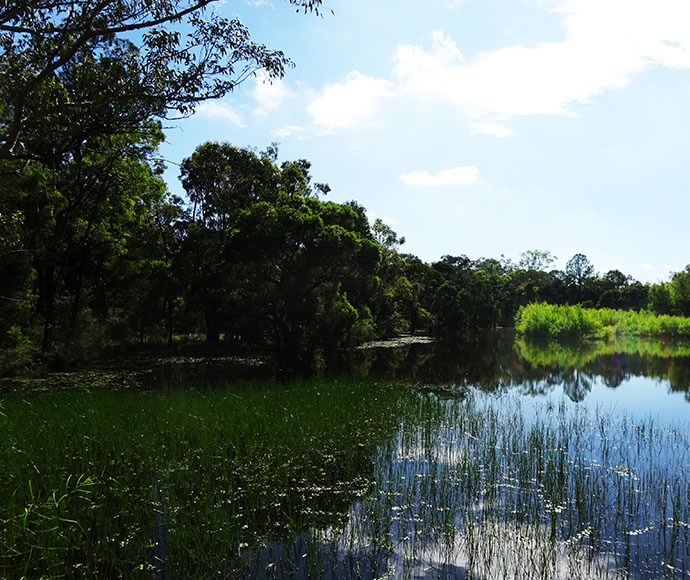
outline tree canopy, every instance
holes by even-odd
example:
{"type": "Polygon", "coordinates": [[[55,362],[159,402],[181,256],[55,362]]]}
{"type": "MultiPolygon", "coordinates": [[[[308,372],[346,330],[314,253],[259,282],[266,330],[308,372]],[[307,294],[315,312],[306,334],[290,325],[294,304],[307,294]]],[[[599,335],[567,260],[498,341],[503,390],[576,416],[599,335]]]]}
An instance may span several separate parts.
{"type": "MultiPolygon", "coordinates": [[[[79,131],[87,135],[95,131],[112,133],[129,132],[151,118],[191,114],[199,102],[224,96],[260,68],[271,78],[281,77],[291,62],[282,52],[254,42],[248,29],[237,19],[227,19],[212,13],[213,6],[218,0],[129,1],[119,0],[21,0],[0,6],[0,140],[0,159],[42,159],[64,152],[67,135],[79,131]],[[40,140],[52,132],[62,138],[51,144],[50,152],[41,151],[40,140]]],[[[289,0],[299,10],[319,12],[322,0],[289,0]]]]}
{"type": "MultiPolygon", "coordinates": [[[[189,115],[201,102],[223,96],[261,68],[271,78],[280,78],[291,63],[284,53],[256,42],[240,20],[221,17],[212,10],[220,0],[54,0],[19,1],[0,5],[0,335],[0,372],[20,372],[40,360],[55,367],[88,359],[115,345],[161,341],[173,348],[175,336],[203,336],[210,347],[269,350],[285,373],[304,371],[349,343],[406,332],[431,332],[450,337],[476,334],[477,329],[511,324],[518,307],[538,300],[558,304],[583,304],[683,314],[690,314],[690,269],[675,274],[669,282],[645,286],[615,269],[600,277],[586,256],[576,253],[563,270],[551,269],[556,257],[544,250],[526,250],[517,266],[505,259],[444,256],[431,264],[399,251],[406,240],[378,218],[370,225],[364,208],[355,202],[337,203],[324,200],[330,186],[312,182],[310,161],[303,159],[280,161],[277,143],[261,152],[224,143],[203,143],[180,166],[186,199],[170,195],[161,177],[163,166],[156,159],[164,119],[189,115]]],[[[320,13],[322,0],[287,0],[297,11],[320,13]]]]}

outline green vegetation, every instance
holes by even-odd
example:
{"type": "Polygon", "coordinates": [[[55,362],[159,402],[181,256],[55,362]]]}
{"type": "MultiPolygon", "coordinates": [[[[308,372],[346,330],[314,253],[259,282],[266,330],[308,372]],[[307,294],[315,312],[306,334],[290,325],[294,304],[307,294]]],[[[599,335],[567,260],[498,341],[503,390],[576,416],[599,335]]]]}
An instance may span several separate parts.
{"type": "MultiPolygon", "coordinates": [[[[330,186],[312,182],[309,160],[280,161],[277,143],[261,151],[221,143],[203,143],[179,166],[185,197],[171,195],[162,178],[164,166],[157,152],[164,139],[163,121],[171,115],[190,115],[198,104],[227,94],[260,69],[269,79],[280,78],[292,63],[283,53],[253,42],[249,31],[239,20],[219,18],[212,10],[215,0],[161,2],[38,2],[23,0],[0,8],[0,356],[0,375],[20,375],[72,368],[122,348],[176,348],[182,337],[203,337],[208,351],[271,353],[281,376],[304,375],[333,360],[338,349],[372,339],[407,333],[432,333],[453,339],[471,337],[480,329],[512,325],[517,309],[534,302],[652,312],[672,316],[690,316],[690,266],[662,284],[644,285],[615,269],[599,275],[584,254],[576,253],[561,270],[550,269],[557,258],[545,250],[527,250],[516,265],[509,260],[447,255],[430,264],[400,250],[406,241],[379,219],[370,225],[365,209],[356,202],[325,202],[330,186]]],[[[599,333],[599,322],[584,314],[569,314],[554,327],[556,336],[599,333]]],[[[287,0],[300,11],[320,13],[322,0],[287,0]]],[[[681,323],[662,321],[663,333],[687,334],[681,323]]],[[[633,332],[657,333],[642,325],[633,332]]],[[[626,318],[618,327],[634,324],[626,318]]]]}
{"type": "Polygon", "coordinates": [[[371,458],[377,446],[393,436],[410,398],[407,390],[361,381],[321,381],[293,384],[288,390],[279,384],[251,383],[210,390],[92,392],[77,391],[5,397],[0,408],[0,465],[0,576],[4,578],[35,577],[149,577],[156,570],[168,577],[201,577],[213,572],[233,575],[245,550],[264,541],[282,541],[313,527],[341,526],[351,502],[369,491],[372,478],[371,458]]]}
{"type": "Polygon", "coordinates": [[[654,357],[660,359],[671,360],[678,357],[690,357],[690,345],[686,341],[674,342],[661,341],[655,338],[647,338],[624,335],[612,337],[608,340],[561,340],[543,339],[539,337],[520,337],[516,342],[516,349],[520,357],[535,367],[546,367],[582,369],[600,357],[622,354],[637,355],[641,357],[654,357]]]}
{"type": "Polygon", "coordinates": [[[585,308],[580,305],[556,305],[541,303],[520,307],[515,318],[515,327],[517,332],[526,336],[558,338],[600,338],[614,336],[651,336],[673,338],[690,336],[690,318],[679,316],[657,315],[645,310],[639,312],[608,309],[585,308]]]}
{"type": "Polygon", "coordinates": [[[654,577],[665,563],[680,572],[688,569],[687,524],[690,513],[684,499],[689,490],[687,478],[676,477],[676,466],[686,469],[689,445],[687,433],[661,428],[651,420],[638,422],[607,412],[538,405],[535,417],[527,419],[518,398],[498,401],[491,397],[471,396],[464,401],[426,397],[419,401],[419,423],[405,430],[380,452],[377,471],[378,493],[366,498],[347,536],[380,542],[400,555],[396,572],[410,575],[432,562],[441,570],[455,570],[442,563],[460,564],[468,575],[491,578],[605,578],[628,573],[634,577],[654,577]]]}
{"type": "MultiPolygon", "coordinates": [[[[641,350],[630,337],[688,338],[690,330],[690,266],[662,284],[643,285],[615,269],[599,276],[584,254],[573,255],[563,270],[549,270],[556,257],[542,250],[525,251],[518,265],[506,260],[445,256],[430,264],[400,250],[405,241],[379,219],[371,224],[360,204],[325,202],[330,186],[312,182],[309,160],[279,161],[276,143],[261,152],[224,143],[202,143],[180,166],[185,199],[167,192],[158,153],[167,116],[191,114],[199,103],[225,95],[258,70],[279,79],[291,62],[280,52],[255,43],[240,21],[215,17],[211,1],[45,2],[20,1],[0,6],[0,375],[73,367],[122,347],[178,349],[180,337],[202,337],[205,353],[271,355],[282,378],[306,374],[347,346],[400,333],[432,332],[454,339],[513,322],[524,337],[609,338],[577,351],[536,349],[527,339],[516,343],[528,365],[503,354],[483,353],[501,368],[487,372],[477,343],[469,369],[450,347],[437,358],[451,360],[448,376],[460,377],[432,390],[361,379],[203,385],[158,391],[124,388],[123,381],[142,387],[136,372],[84,374],[85,388],[75,388],[70,374],[43,380],[48,392],[15,391],[0,398],[0,574],[3,578],[382,577],[393,568],[403,577],[414,576],[430,563],[466,577],[581,577],[687,575],[690,562],[688,429],[550,402],[523,413],[521,398],[493,396],[510,384],[512,370],[523,372],[533,392],[560,384],[572,401],[582,401],[592,381],[577,370],[569,382],[555,371],[544,378],[537,368],[596,365],[598,355],[641,350]],[[474,391],[476,384],[493,392],[489,397],[474,391]]],[[[665,369],[671,388],[688,389],[690,374],[680,362],[665,369]]],[[[407,360],[398,352],[391,363],[413,375],[431,360],[407,360]]],[[[319,13],[321,0],[288,0],[295,8],[319,13]]],[[[660,341],[639,356],[659,357],[667,346],[660,341]]],[[[617,387],[626,369],[616,367],[608,385],[617,387]]],[[[364,356],[359,369],[366,376],[372,363],[364,356]]],[[[690,355],[686,347],[674,345],[675,354],[690,355]]]]}
{"type": "Polygon", "coordinates": [[[0,456],[4,468],[0,476],[0,574],[4,577],[200,577],[347,578],[378,577],[393,569],[404,577],[432,565],[436,571],[463,570],[471,576],[525,578],[541,577],[604,578],[625,574],[649,578],[665,564],[685,574],[690,564],[688,480],[690,441],[684,429],[586,407],[535,403],[508,394],[500,398],[463,389],[461,398],[364,381],[321,381],[300,382],[287,389],[277,384],[246,384],[217,389],[105,393],[69,392],[6,397],[2,402],[0,456]]]}
{"type": "MultiPolygon", "coordinates": [[[[556,259],[548,251],[526,251],[517,266],[508,260],[446,256],[430,264],[400,250],[405,240],[379,219],[370,225],[364,208],[355,202],[325,202],[330,186],[312,182],[309,160],[279,161],[277,143],[259,152],[225,143],[202,143],[180,166],[185,199],[169,194],[162,178],[164,166],[156,154],[164,138],[162,121],[170,112],[188,114],[202,101],[223,96],[260,68],[271,78],[281,77],[290,62],[282,53],[254,43],[242,23],[214,16],[211,2],[69,2],[36,3],[26,0],[0,10],[0,293],[0,375],[14,375],[71,368],[123,347],[176,347],[180,337],[202,337],[210,351],[271,353],[281,376],[308,374],[322,362],[330,363],[339,349],[371,339],[406,333],[430,332],[453,338],[472,336],[479,329],[510,325],[519,307],[539,300],[562,305],[578,303],[637,310],[647,307],[662,314],[690,314],[690,270],[675,274],[669,283],[645,287],[616,270],[598,277],[585,255],[575,254],[563,270],[546,271],[556,259]],[[175,33],[178,25],[186,26],[186,36],[175,33]]],[[[321,0],[288,0],[305,12],[321,10],[321,0]]]]}

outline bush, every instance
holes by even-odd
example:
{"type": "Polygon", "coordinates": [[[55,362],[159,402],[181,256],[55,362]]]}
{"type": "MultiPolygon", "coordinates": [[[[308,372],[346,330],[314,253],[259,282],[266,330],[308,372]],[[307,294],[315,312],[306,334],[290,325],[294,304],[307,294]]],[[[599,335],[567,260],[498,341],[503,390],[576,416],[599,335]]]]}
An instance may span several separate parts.
{"type": "Polygon", "coordinates": [[[645,310],[639,312],[608,309],[585,308],[580,305],[552,305],[544,303],[535,303],[520,308],[515,318],[515,327],[518,333],[526,336],[556,338],[601,338],[607,336],[643,336],[690,337],[690,318],[666,315],[657,315],[645,310]]]}

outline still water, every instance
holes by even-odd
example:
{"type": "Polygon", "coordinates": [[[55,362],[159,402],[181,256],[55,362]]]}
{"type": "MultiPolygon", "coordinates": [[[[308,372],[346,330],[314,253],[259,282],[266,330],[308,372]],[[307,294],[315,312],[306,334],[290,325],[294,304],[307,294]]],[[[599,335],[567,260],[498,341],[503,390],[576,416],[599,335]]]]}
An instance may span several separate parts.
{"type": "Polygon", "coordinates": [[[43,391],[0,395],[0,461],[5,467],[0,474],[0,576],[9,578],[47,574],[69,577],[366,579],[387,578],[491,579],[496,578],[690,578],[690,350],[689,345],[631,339],[614,343],[527,343],[508,332],[496,332],[464,345],[406,341],[346,352],[336,367],[318,378],[287,385],[265,379],[273,372],[261,361],[227,357],[136,361],[130,371],[51,377],[42,382],[43,391]],[[75,477],[88,478],[89,489],[74,489],[75,477]],[[58,511],[58,490],[66,490],[58,511]]]}
{"type": "Polygon", "coordinates": [[[690,362],[685,345],[632,340],[621,343],[526,343],[505,332],[482,337],[470,345],[413,344],[404,347],[368,349],[349,353],[340,371],[413,386],[418,393],[413,412],[401,420],[397,434],[379,449],[373,459],[372,491],[349,508],[346,522],[339,529],[315,529],[292,545],[270,544],[252,561],[252,574],[261,577],[394,578],[680,578],[690,577],[690,398],[688,392],[690,362]],[[305,560],[316,553],[317,569],[307,567],[305,560]]]}

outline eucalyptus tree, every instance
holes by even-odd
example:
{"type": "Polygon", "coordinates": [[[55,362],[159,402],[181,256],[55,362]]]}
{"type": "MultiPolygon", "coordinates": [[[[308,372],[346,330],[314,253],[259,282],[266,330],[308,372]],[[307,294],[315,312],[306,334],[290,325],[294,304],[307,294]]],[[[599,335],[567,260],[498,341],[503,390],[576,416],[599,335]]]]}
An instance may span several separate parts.
{"type": "Polygon", "coordinates": [[[204,318],[208,342],[218,342],[221,333],[236,335],[235,318],[228,313],[237,310],[231,306],[237,300],[235,287],[231,281],[238,277],[236,259],[230,259],[229,240],[241,213],[260,201],[274,203],[280,187],[281,173],[271,160],[246,149],[239,148],[226,143],[207,142],[199,146],[181,165],[181,180],[191,204],[190,220],[186,228],[186,236],[178,262],[178,271],[185,283],[188,308],[204,318]]]}
{"type": "MultiPolygon", "coordinates": [[[[252,41],[250,32],[239,20],[220,17],[211,10],[220,0],[19,0],[0,6],[0,128],[0,159],[43,159],[63,152],[44,148],[40,140],[51,134],[59,138],[50,140],[66,143],[76,126],[82,131],[115,133],[128,132],[150,118],[187,115],[202,101],[222,97],[258,70],[263,69],[270,78],[280,77],[291,63],[283,53],[252,41]],[[130,80],[123,82],[118,71],[121,67],[131,71],[130,80]],[[100,75],[92,76],[90,65],[94,62],[100,63],[100,75]],[[124,103],[136,103],[136,107],[121,108],[124,103]],[[79,92],[73,89],[78,78],[79,92]]],[[[288,0],[303,11],[319,11],[322,0],[288,0]]]]}
{"type": "MultiPolygon", "coordinates": [[[[227,94],[260,69],[271,79],[281,77],[292,62],[281,52],[254,41],[248,29],[236,18],[223,18],[213,11],[221,0],[19,0],[0,4],[0,172],[3,181],[0,226],[0,263],[14,282],[3,287],[6,305],[29,304],[38,316],[44,351],[52,350],[58,324],[74,328],[85,297],[103,313],[118,292],[105,288],[103,281],[115,279],[103,273],[115,264],[114,254],[125,255],[132,240],[133,220],[152,220],[145,198],[160,207],[163,183],[156,177],[155,149],[161,138],[161,120],[191,115],[200,103],[227,94]],[[16,296],[33,296],[28,301],[16,296]]],[[[287,0],[299,10],[319,12],[322,0],[287,0]]],[[[171,297],[167,302],[168,330],[172,323],[171,297]]],[[[163,261],[172,264],[171,255],[163,261]]]]}
{"type": "MultiPolygon", "coordinates": [[[[4,200],[6,214],[21,222],[19,233],[21,250],[26,253],[35,276],[36,312],[41,319],[43,352],[52,351],[58,326],[74,331],[84,295],[94,289],[85,284],[101,278],[98,268],[107,263],[112,252],[123,252],[122,240],[128,237],[127,226],[134,213],[142,211],[142,201],[153,190],[159,197],[164,191],[163,183],[156,175],[159,169],[151,158],[163,137],[159,122],[141,117],[137,100],[113,102],[110,111],[122,121],[136,119],[134,123],[120,125],[117,131],[109,131],[105,113],[91,120],[80,112],[68,122],[49,107],[64,96],[70,104],[93,93],[103,101],[104,86],[112,85],[137,86],[137,73],[129,66],[86,55],[81,62],[68,64],[60,81],[55,79],[45,87],[55,98],[45,93],[36,96],[39,102],[47,102],[44,118],[32,118],[28,113],[21,126],[22,139],[9,148],[11,156],[25,157],[0,160],[6,180],[11,184],[4,200]]],[[[14,106],[5,102],[0,110],[11,117],[14,106]]],[[[11,131],[12,122],[0,124],[2,130],[11,131]]],[[[101,313],[106,309],[101,299],[101,313]]]]}
{"type": "Polygon", "coordinates": [[[566,263],[565,274],[570,287],[574,290],[574,294],[571,301],[577,302],[581,302],[588,299],[589,295],[589,286],[596,276],[594,267],[583,253],[577,253],[566,263]]]}
{"type": "Polygon", "coordinates": [[[372,237],[364,209],[354,202],[339,204],[320,200],[318,195],[328,190],[327,186],[311,183],[310,164],[304,160],[282,163],[278,168],[275,158],[226,144],[205,143],[182,163],[182,180],[191,201],[191,212],[183,245],[177,260],[179,276],[184,281],[189,308],[202,313],[208,342],[215,342],[224,334],[246,344],[263,344],[272,347],[281,368],[286,372],[309,366],[313,355],[319,350],[331,351],[340,345],[358,321],[366,317],[366,306],[379,260],[379,248],[372,237]]]}
{"type": "Polygon", "coordinates": [[[264,339],[273,348],[282,373],[302,372],[310,367],[318,351],[329,354],[348,339],[349,332],[366,311],[365,294],[362,289],[370,286],[379,261],[379,246],[368,236],[368,223],[361,227],[363,212],[355,204],[337,204],[312,198],[293,198],[282,196],[273,204],[263,202],[257,203],[241,215],[232,240],[235,255],[245,275],[237,281],[244,305],[239,314],[250,312],[253,318],[244,322],[263,330],[264,339]]]}
{"type": "Polygon", "coordinates": [[[543,250],[528,250],[520,254],[519,267],[525,270],[545,271],[558,259],[551,252],[543,250]]]}
{"type": "Polygon", "coordinates": [[[122,278],[128,274],[122,267],[133,262],[132,246],[139,241],[142,227],[147,223],[151,227],[151,207],[165,196],[165,185],[155,169],[146,160],[148,154],[156,147],[161,136],[155,138],[151,133],[145,136],[129,135],[106,136],[95,139],[79,149],[78,154],[62,165],[59,172],[44,172],[41,176],[42,194],[26,198],[25,211],[24,244],[31,250],[33,268],[36,272],[37,307],[43,324],[42,348],[45,353],[51,350],[60,329],[67,330],[61,337],[72,340],[85,323],[79,321],[82,312],[91,312],[96,318],[93,324],[101,326],[104,332],[106,318],[113,313],[112,307],[129,308],[129,299],[119,297],[122,278]]]}

